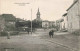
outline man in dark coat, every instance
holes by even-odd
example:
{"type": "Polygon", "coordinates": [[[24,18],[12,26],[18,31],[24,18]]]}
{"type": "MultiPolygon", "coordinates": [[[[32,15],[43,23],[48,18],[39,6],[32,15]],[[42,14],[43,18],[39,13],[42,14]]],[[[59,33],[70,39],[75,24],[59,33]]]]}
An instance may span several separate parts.
{"type": "Polygon", "coordinates": [[[54,31],[55,30],[51,30],[49,33],[50,39],[52,37],[53,39],[54,31]]]}

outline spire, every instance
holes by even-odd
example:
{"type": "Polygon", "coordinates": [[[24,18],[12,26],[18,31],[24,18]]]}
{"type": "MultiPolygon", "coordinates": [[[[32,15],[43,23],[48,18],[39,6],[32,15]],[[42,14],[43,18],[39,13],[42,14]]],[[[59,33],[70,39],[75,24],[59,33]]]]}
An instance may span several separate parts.
{"type": "Polygon", "coordinates": [[[39,13],[39,9],[38,7],[38,11],[39,13]]]}
{"type": "Polygon", "coordinates": [[[36,16],[37,16],[36,21],[41,21],[40,14],[39,8],[38,8],[36,16]]]}
{"type": "Polygon", "coordinates": [[[37,15],[40,15],[40,12],[38,7],[38,10],[37,15]]]}

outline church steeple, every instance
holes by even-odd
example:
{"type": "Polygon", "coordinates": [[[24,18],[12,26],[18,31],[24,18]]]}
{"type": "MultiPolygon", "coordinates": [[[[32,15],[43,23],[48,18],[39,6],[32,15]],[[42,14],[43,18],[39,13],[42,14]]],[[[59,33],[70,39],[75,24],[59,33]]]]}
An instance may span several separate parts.
{"type": "Polygon", "coordinates": [[[38,7],[37,18],[39,21],[40,19],[40,12],[38,7]]]}
{"type": "Polygon", "coordinates": [[[38,7],[38,11],[39,13],[39,9],[38,7]]]}
{"type": "Polygon", "coordinates": [[[38,11],[39,13],[39,9],[38,7],[38,11]]]}
{"type": "Polygon", "coordinates": [[[40,15],[40,12],[38,7],[38,10],[37,15],[40,15]]]}

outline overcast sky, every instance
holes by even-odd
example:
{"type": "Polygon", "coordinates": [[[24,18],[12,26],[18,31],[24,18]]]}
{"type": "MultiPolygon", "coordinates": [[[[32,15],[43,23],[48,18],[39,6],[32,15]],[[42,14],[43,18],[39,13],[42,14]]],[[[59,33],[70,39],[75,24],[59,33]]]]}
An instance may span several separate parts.
{"type": "Polygon", "coordinates": [[[36,18],[36,14],[39,7],[40,10],[41,16],[41,19],[45,20],[49,20],[54,21],[60,19],[65,12],[66,14],[66,9],[69,8],[70,5],[72,4],[73,0],[0,0],[0,14],[4,14],[2,13],[9,14],[7,13],[12,14],[18,18],[23,18],[29,20],[31,17],[31,7],[32,9],[32,18],[35,19],[36,18]],[[19,3],[26,3],[24,5],[20,5],[19,3]],[[26,4],[29,3],[31,4],[26,4]]]}

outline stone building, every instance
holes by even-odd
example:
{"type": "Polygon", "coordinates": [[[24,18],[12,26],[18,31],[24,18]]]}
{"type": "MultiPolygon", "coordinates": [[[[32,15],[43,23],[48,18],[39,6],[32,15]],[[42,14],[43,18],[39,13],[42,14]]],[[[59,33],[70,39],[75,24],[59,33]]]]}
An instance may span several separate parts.
{"type": "Polygon", "coordinates": [[[68,21],[68,31],[71,32],[75,31],[76,30],[80,29],[80,0],[74,0],[74,1],[71,6],[67,9],[67,13],[68,21]]]}

